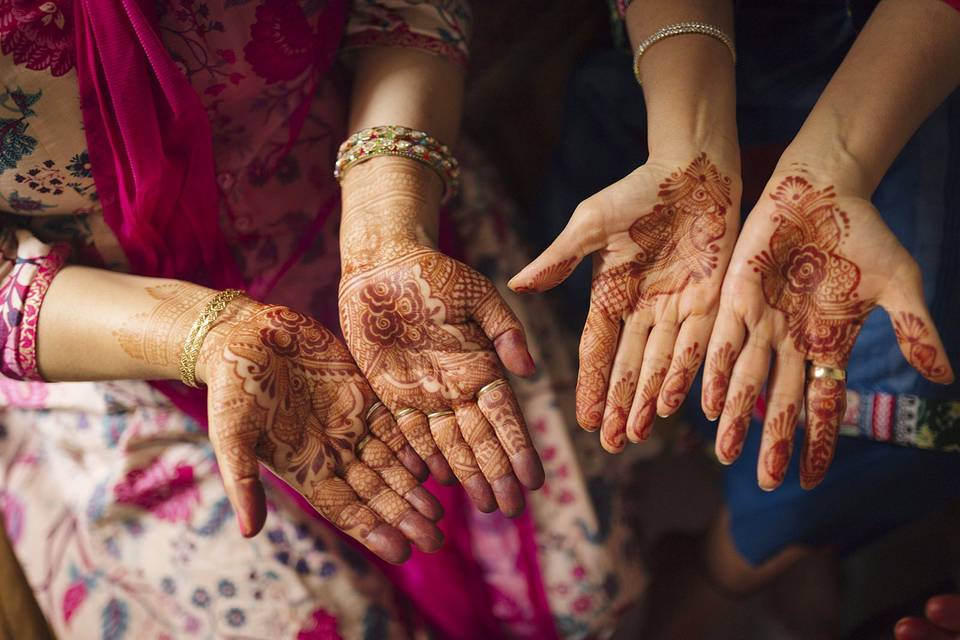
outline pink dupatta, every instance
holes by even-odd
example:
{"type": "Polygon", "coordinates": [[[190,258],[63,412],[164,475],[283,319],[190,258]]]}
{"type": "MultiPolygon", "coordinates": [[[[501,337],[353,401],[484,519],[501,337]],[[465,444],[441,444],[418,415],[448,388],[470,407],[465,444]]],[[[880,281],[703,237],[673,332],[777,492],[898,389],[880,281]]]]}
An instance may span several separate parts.
{"type": "MultiPolygon", "coordinates": [[[[135,273],[186,279],[219,287],[245,285],[220,228],[212,135],[207,115],[199,96],[174,63],[155,29],[148,8],[152,0],[74,0],[78,81],[84,125],[95,178],[106,221],[116,235],[135,273]]],[[[441,501],[447,514],[441,524],[447,540],[442,551],[428,556],[417,552],[404,566],[390,566],[367,554],[414,604],[421,615],[446,638],[485,639],[504,637],[481,571],[472,551],[465,509],[471,509],[461,488],[442,487],[431,481],[430,488],[441,501]]],[[[528,513],[514,521],[521,539],[522,552],[517,570],[527,576],[535,609],[526,617],[538,630],[531,638],[557,638],[539,574],[533,526],[528,513]]],[[[314,69],[318,76],[327,72],[338,48],[345,17],[345,0],[328,0],[328,33],[314,69]]],[[[165,382],[156,384],[181,410],[206,426],[206,395],[178,384],[165,382]]],[[[303,498],[276,478],[271,478],[295,497],[306,513],[323,520],[303,498]]],[[[311,228],[315,234],[337,203],[326,203],[311,228]]],[[[250,293],[264,297],[283,270],[250,293]]],[[[295,139],[300,126],[292,126],[291,139],[295,139]]],[[[294,254],[284,267],[288,267],[299,257],[294,254]]]]}

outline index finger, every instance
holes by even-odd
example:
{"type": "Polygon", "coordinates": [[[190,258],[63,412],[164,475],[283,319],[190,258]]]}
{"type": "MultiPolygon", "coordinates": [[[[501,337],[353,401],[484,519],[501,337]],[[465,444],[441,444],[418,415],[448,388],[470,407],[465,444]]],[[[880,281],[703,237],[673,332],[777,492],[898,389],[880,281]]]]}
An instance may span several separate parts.
{"type": "Polygon", "coordinates": [[[533,446],[524,418],[512,389],[506,380],[501,379],[481,389],[477,394],[477,403],[482,413],[493,427],[498,438],[511,463],[517,477],[523,485],[530,489],[537,489],[542,486],[545,476],[541,460],[533,446]]]}

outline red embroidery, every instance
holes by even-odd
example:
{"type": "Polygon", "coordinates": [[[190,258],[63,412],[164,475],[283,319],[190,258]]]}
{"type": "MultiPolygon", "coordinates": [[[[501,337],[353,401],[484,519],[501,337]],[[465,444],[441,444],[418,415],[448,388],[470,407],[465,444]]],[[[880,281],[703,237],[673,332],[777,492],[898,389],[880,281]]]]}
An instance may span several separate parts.
{"type": "Polygon", "coordinates": [[[72,10],[72,0],[0,0],[0,51],[6,55],[12,54],[15,63],[37,71],[49,69],[53,76],[61,76],[73,69],[75,62],[74,30],[72,10]]]}

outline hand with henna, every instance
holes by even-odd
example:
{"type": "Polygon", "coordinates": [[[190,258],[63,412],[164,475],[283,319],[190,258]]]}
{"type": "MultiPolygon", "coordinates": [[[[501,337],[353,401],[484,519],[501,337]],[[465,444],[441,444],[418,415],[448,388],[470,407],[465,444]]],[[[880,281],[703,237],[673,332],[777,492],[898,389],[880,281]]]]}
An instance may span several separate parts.
{"type": "Polygon", "coordinates": [[[867,198],[831,178],[830,173],[795,161],[777,170],[743,228],[723,284],[720,310],[707,353],[702,402],[707,417],[720,419],[715,449],[720,461],[730,464],[740,455],[753,408],[769,371],[771,350],[776,353],[766,393],[766,415],[758,465],[758,485],[771,491],[783,481],[792,452],[795,427],[804,405],[806,417],[806,434],[800,461],[800,483],[808,490],[821,482],[832,459],[846,404],[845,371],[853,345],[867,315],[878,305],[887,310],[904,357],[923,376],[937,383],[952,383],[953,373],[924,301],[920,271],[915,261],[891,232],[867,198]]]}
{"type": "Polygon", "coordinates": [[[439,198],[439,182],[429,169],[406,159],[380,158],[352,168],[345,181],[341,246],[343,273],[340,288],[341,325],[348,347],[373,388],[396,419],[399,429],[439,481],[446,483],[458,479],[479,509],[489,512],[498,508],[509,517],[519,514],[525,505],[521,485],[534,490],[543,483],[543,470],[513,392],[504,379],[504,369],[525,377],[535,372],[520,323],[489,280],[476,271],[436,250],[423,222],[424,212],[436,209],[426,203],[429,197],[439,198]]]}
{"type": "Polygon", "coordinates": [[[708,154],[702,153],[678,162],[651,161],[618,182],[581,203],[556,241],[510,281],[509,286],[517,292],[545,291],[565,280],[584,257],[593,253],[593,279],[590,306],[580,345],[580,367],[576,394],[577,420],[584,429],[600,429],[601,444],[609,452],[620,452],[628,439],[634,443],[647,439],[656,415],[668,416],[679,408],[701,364],[717,309],[720,285],[736,236],[740,190],[732,169],[718,166],[708,154]]]}
{"type": "Polygon", "coordinates": [[[312,319],[284,307],[263,305],[242,298],[229,305],[217,327],[203,343],[197,376],[208,384],[209,433],[228,495],[237,512],[243,534],[251,536],[262,528],[266,515],[265,498],[258,472],[261,462],[302,495],[328,520],[388,562],[402,562],[410,555],[409,541],[425,552],[438,549],[443,537],[433,522],[441,517],[441,507],[396,457],[386,443],[367,432],[399,437],[392,417],[377,400],[346,348],[325,328],[312,319]]]}

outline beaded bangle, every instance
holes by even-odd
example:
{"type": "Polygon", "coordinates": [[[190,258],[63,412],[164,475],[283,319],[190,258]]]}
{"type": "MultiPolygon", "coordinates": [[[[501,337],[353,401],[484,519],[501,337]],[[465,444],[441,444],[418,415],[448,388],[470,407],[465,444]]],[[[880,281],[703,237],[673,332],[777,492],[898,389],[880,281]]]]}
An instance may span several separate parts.
{"type": "Polygon", "coordinates": [[[664,39],[678,35],[695,34],[710,36],[722,42],[729,50],[735,65],[736,61],[736,52],[731,38],[721,29],[712,25],[696,22],[686,22],[670,25],[659,29],[645,39],[637,46],[633,63],[633,71],[638,83],[642,84],[639,67],[642,56],[651,46],[664,39]]]}
{"type": "Polygon", "coordinates": [[[341,183],[348,169],[355,165],[377,156],[395,156],[409,158],[423,163],[432,168],[440,177],[444,184],[443,204],[447,202],[459,191],[460,177],[459,165],[447,146],[441,143],[427,133],[400,126],[380,126],[365,129],[353,134],[340,146],[334,168],[334,177],[341,183]]]}
{"type": "Polygon", "coordinates": [[[219,316],[225,309],[229,302],[242,295],[243,291],[236,289],[226,289],[213,296],[193,324],[184,341],[180,359],[179,369],[182,383],[195,388],[199,386],[196,377],[196,367],[203,341],[219,316]]]}

